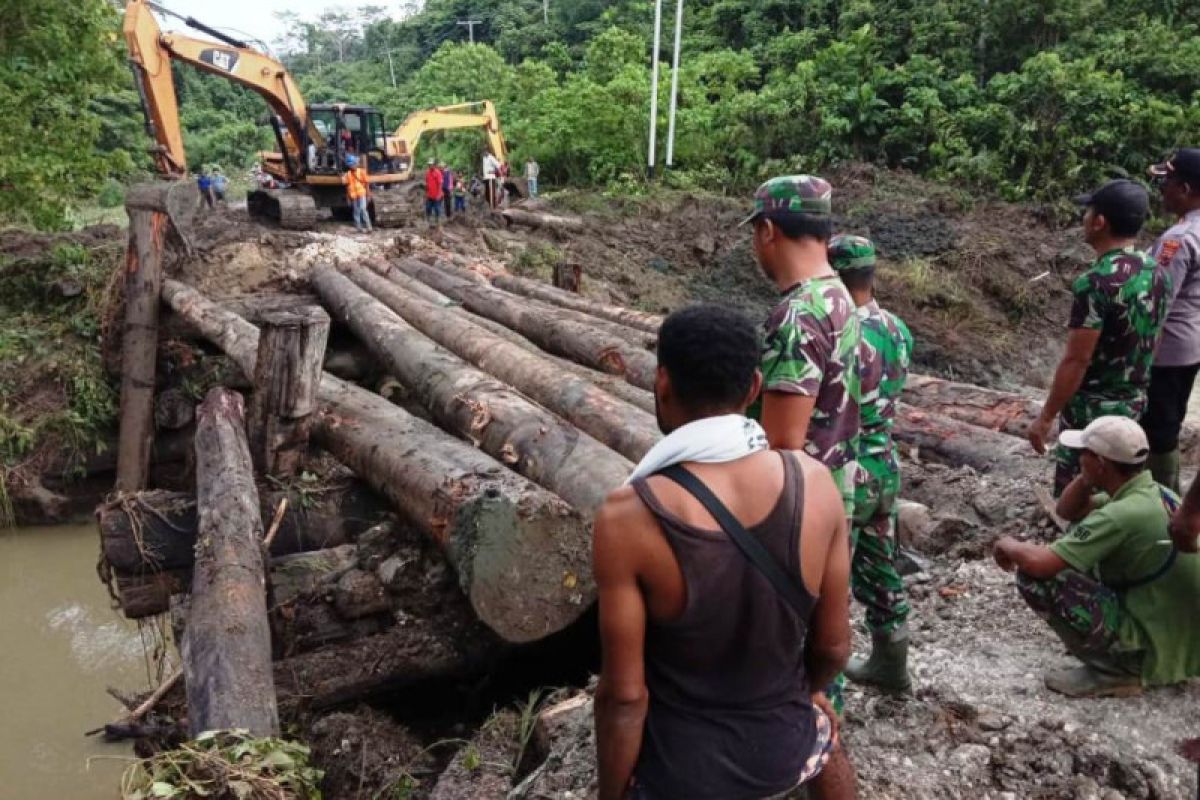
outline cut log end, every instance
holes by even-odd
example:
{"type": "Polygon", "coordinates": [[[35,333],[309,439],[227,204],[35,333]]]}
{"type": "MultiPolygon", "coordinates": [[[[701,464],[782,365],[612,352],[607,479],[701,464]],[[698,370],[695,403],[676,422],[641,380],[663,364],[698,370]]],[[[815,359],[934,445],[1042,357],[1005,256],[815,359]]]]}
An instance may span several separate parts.
{"type": "Polygon", "coordinates": [[[573,516],[549,514],[530,515],[519,505],[501,499],[498,493],[495,497],[478,499],[464,509],[460,519],[472,528],[473,536],[457,538],[458,543],[473,541],[474,557],[458,561],[470,565],[470,572],[459,576],[478,618],[507,641],[519,643],[539,640],[573,622],[594,596],[588,539],[571,531],[582,522],[573,516]]]}

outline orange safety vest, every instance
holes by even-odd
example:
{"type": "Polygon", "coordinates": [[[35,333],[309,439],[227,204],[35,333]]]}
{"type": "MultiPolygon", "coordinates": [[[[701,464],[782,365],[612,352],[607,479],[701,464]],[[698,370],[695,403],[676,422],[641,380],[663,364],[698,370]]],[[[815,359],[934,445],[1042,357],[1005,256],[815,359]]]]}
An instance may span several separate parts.
{"type": "Polygon", "coordinates": [[[348,171],[343,176],[343,181],[346,185],[348,198],[353,201],[367,195],[369,190],[368,177],[365,169],[361,167],[356,167],[348,171]]]}

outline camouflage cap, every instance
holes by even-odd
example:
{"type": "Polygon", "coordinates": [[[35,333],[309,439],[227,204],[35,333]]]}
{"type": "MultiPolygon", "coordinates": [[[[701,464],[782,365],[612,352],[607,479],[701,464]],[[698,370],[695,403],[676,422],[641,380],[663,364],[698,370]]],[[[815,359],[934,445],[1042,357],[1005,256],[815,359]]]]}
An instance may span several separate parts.
{"type": "Polygon", "coordinates": [[[827,181],[820,177],[808,175],[793,175],[772,178],[760,185],[754,194],[754,211],[739,224],[746,224],[761,215],[773,216],[778,215],[816,215],[825,216],[831,213],[831,201],[832,187],[827,181]]]}
{"type": "Polygon", "coordinates": [[[838,234],[831,239],[828,246],[828,259],[835,271],[840,272],[872,267],[876,264],[876,252],[873,243],[868,239],[862,236],[843,234],[838,234]]]}

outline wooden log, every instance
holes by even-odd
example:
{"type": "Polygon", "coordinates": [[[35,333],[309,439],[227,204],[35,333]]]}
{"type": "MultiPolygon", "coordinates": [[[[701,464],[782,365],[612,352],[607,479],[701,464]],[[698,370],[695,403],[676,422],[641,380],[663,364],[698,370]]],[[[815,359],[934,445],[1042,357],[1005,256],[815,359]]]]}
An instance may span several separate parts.
{"type": "Polygon", "coordinates": [[[661,315],[652,314],[588,299],[572,293],[531,279],[510,275],[497,275],[491,279],[492,284],[507,291],[580,312],[656,335],[664,319],[661,315]]]}
{"type": "Polygon", "coordinates": [[[922,455],[932,454],[936,460],[956,466],[967,465],[981,472],[1013,472],[1037,468],[1039,458],[1026,440],[960,421],[951,417],[899,404],[893,434],[898,442],[917,447],[922,455]]]}
{"type": "Polygon", "coordinates": [[[617,399],[586,379],[564,372],[554,363],[485,330],[460,316],[448,314],[442,309],[406,292],[396,284],[360,267],[344,267],[347,277],[422,333],[467,361],[508,384],[631,460],[638,461],[661,438],[656,419],[641,409],[617,399]]]}
{"type": "Polygon", "coordinates": [[[570,293],[577,294],[581,291],[582,273],[582,266],[576,262],[560,262],[555,265],[552,276],[553,287],[570,293]]]}
{"type": "Polygon", "coordinates": [[[536,228],[543,228],[576,232],[583,231],[585,227],[584,222],[580,217],[567,217],[517,209],[506,209],[499,212],[506,222],[536,228]]]}
{"type": "MultiPolygon", "coordinates": [[[[165,491],[150,491],[117,496],[96,510],[101,539],[101,551],[109,567],[119,574],[135,575],[159,570],[190,569],[193,564],[198,528],[196,504],[191,494],[165,491]]],[[[374,492],[360,482],[338,484],[305,497],[299,492],[260,492],[260,516],[268,519],[283,498],[290,500],[277,535],[271,543],[270,555],[278,556],[333,547],[349,542],[384,516],[386,507],[374,492]]]]}
{"type": "MultiPolygon", "coordinates": [[[[590,529],[580,514],[558,497],[503,467],[498,461],[410,415],[379,396],[326,374],[319,389],[322,408],[314,430],[316,441],[394,503],[415,528],[438,544],[447,556],[477,617],[504,639],[517,642],[537,640],[563,628],[577,618],[596,596],[590,565],[590,529]]],[[[169,279],[164,282],[164,299],[252,375],[259,333],[253,325],[224,310],[187,285],[169,279]]]]}
{"type": "Polygon", "coordinates": [[[1041,413],[1041,403],[1018,394],[1000,391],[918,374],[909,374],[902,395],[903,401],[915,407],[987,429],[1021,437],[1025,436],[1028,427],[1041,413]]]}
{"type": "Polygon", "coordinates": [[[655,411],[653,395],[649,392],[633,385],[610,373],[597,370],[545,351],[519,333],[491,319],[468,311],[458,302],[396,268],[390,262],[379,260],[368,260],[364,265],[406,291],[455,315],[503,339],[543,358],[548,359],[560,369],[591,382],[620,399],[650,413],[655,411]]]}
{"type": "Polygon", "coordinates": [[[620,376],[633,385],[652,391],[657,360],[650,352],[630,344],[628,340],[588,324],[546,311],[496,288],[472,284],[436,268],[430,267],[410,258],[395,263],[401,270],[461,302],[468,310],[501,323],[536,343],[544,350],[594,368],[620,376]]]}
{"type": "Polygon", "coordinates": [[[263,529],[259,500],[245,430],[242,396],[222,387],[211,389],[199,408],[196,444],[199,532],[189,611],[181,647],[187,693],[190,732],[193,737],[207,730],[246,728],[254,736],[278,735],[279,727],[272,670],[271,638],[266,605],[264,564],[261,549],[263,529]]]}
{"type": "Polygon", "coordinates": [[[159,393],[154,402],[154,417],[156,429],[170,431],[180,430],[191,425],[195,417],[195,402],[180,388],[171,388],[159,393]]]}
{"type": "Polygon", "coordinates": [[[288,310],[267,312],[262,318],[248,425],[251,450],[255,465],[259,470],[276,477],[286,477],[295,473],[306,451],[314,412],[317,408],[317,396],[330,324],[329,316],[319,306],[311,305],[288,310]]]}
{"type": "Polygon", "coordinates": [[[136,187],[127,209],[130,221],[130,232],[125,265],[124,288],[125,317],[122,335],[119,447],[116,487],[118,491],[136,491],[146,487],[154,432],[154,396],[163,249],[168,219],[166,212],[166,183],[136,187]]]}
{"type": "MultiPolygon", "coordinates": [[[[310,274],[310,279],[337,319],[350,327],[399,381],[429,409],[441,425],[463,437],[523,475],[548,488],[586,514],[598,509],[609,491],[621,485],[633,468],[633,463],[488,374],[473,367],[413,327],[379,301],[332,267],[317,267],[310,274]]],[[[553,391],[553,382],[565,380],[551,368],[524,360],[523,385],[544,384],[544,395],[553,391]]],[[[607,406],[616,416],[608,422],[616,426],[622,424],[613,398],[607,406]]],[[[514,350],[518,359],[527,355],[518,349],[514,350]]],[[[630,413],[644,415],[630,406],[630,413]]]]}

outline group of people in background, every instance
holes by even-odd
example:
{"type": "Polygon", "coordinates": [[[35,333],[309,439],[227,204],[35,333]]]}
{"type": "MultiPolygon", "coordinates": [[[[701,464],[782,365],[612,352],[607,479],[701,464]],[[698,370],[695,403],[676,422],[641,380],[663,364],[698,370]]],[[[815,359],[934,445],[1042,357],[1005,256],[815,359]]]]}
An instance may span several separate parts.
{"type": "MultiPolygon", "coordinates": [[[[490,150],[482,154],[481,171],[468,182],[445,162],[432,159],[428,160],[424,177],[425,193],[425,219],[432,224],[439,224],[443,215],[448,221],[455,213],[466,213],[468,196],[478,201],[481,197],[489,210],[496,210],[507,205],[510,194],[508,179],[510,175],[509,164],[500,161],[490,150]]],[[[538,179],[540,167],[531,156],[525,164],[525,176],[528,196],[535,199],[538,195],[538,179]]]]}
{"type": "MultiPolygon", "coordinates": [[[[895,562],[900,463],[891,430],[914,346],[912,334],[874,295],[875,247],[861,235],[833,235],[832,186],[818,176],[775,177],[758,188],[750,217],[754,257],[782,296],[759,331],[742,313],[717,305],[692,306],[668,316],[658,333],[655,396],[658,422],[665,435],[598,511],[594,525],[594,571],[598,590],[603,658],[595,705],[600,800],[652,800],[656,798],[781,798],[803,783],[812,798],[854,798],[856,775],[837,733],[845,678],[891,693],[908,694],[909,603],[895,562]],[[864,604],[873,646],[865,658],[851,659],[850,596],[864,604]]],[[[1028,430],[1032,446],[1044,453],[1056,417],[1061,417],[1054,482],[1067,534],[1050,545],[1005,536],[994,544],[995,562],[1016,574],[1016,591],[1082,664],[1045,673],[1046,688],[1071,697],[1120,696],[1200,676],[1200,621],[1192,612],[1200,593],[1200,478],[1181,503],[1177,493],[1179,432],[1200,361],[1200,150],[1184,149],[1151,169],[1167,211],[1178,219],[1147,255],[1135,246],[1149,210],[1149,193],[1135,181],[1114,181],[1079,199],[1084,236],[1098,258],[1074,283],[1067,348],[1041,416],[1028,430]]]]}

